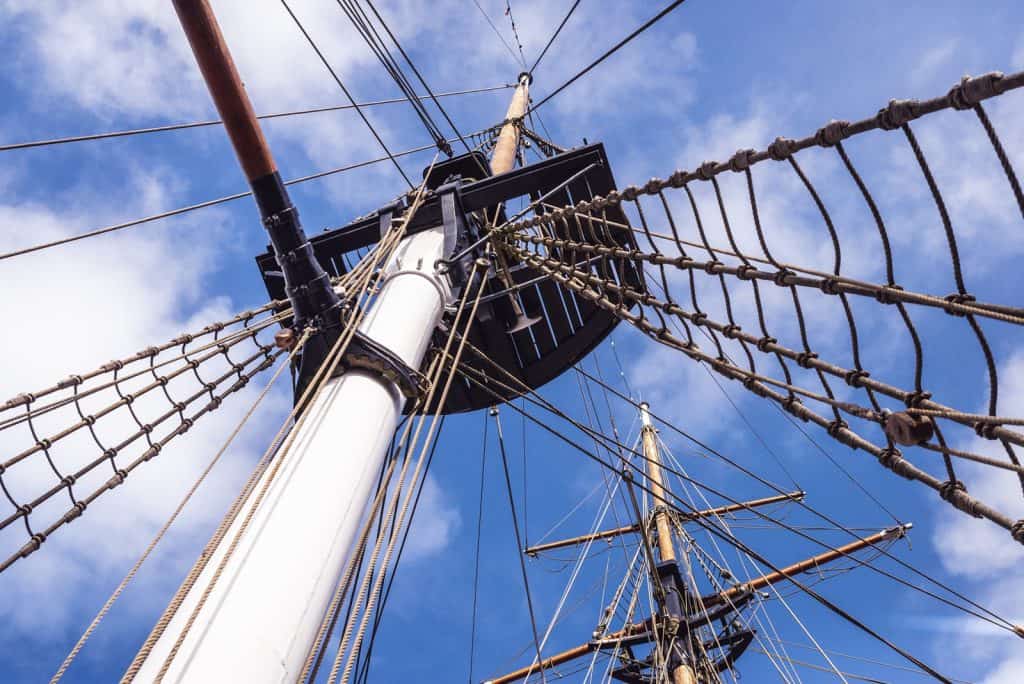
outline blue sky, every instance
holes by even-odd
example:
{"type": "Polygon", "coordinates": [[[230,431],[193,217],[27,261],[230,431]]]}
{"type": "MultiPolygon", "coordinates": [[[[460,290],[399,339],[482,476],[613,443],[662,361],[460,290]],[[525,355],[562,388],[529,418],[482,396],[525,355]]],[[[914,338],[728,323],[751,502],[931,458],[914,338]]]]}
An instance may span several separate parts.
{"type": "MultiPolygon", "coordinates": [[[[558,143],[603,140],[620,186],[730,156],[738,147],[764,147],[776,136],[803,137],[833,118],[862,119],[893,98],[938,96],[965,74],[1024,69],[1021,9],[1013,2],[929,3],[691,2],[538,111],[558,143]]],[[[9,335],[0,364],[0,395],[14,395],[266,300],[252,258],[266,246],[251,200],[240,201],[0,264],[7,317],[33,336],[9,335]]],[[[48,4],[2,0],[0,43],[11,57],[1,70],[0,141],[12,142],[213,117],[213,112],[169,6],[123,0],[48,4]]],[[[39,553],[5,573],[0,644],[4,682],[32,682],[47,679],[246,404],[240,396],[223,416],[147,467],[39,553]]],[[[240,191],[245,184],[221,129],[213,128],[5,153],[0,173],[1,251],[240,191]]],[[[370,681],[464,681],[467,676],[472,570],[484,415],[449,420],[413,535],[421,546],[402,565],[376,647],[370,681]]],[[[807,432],[900,519],[915,522],[911,544],[898,544],[899,555],[1014,620],[1024,621],[1019,551],[1002,531],[951,513],[934,494],[886,473],[866,455],[828,444],[828,437],[809,426],[807,432]]],[[[1020,289],[1021,221],[973,115],[948,112],[915,124],[959,230],[970,289],[982,298],[1009,303],[1020,289]]],[[[104,681],[121,673],[288,404],[278,392],[77,660],[66,681],[104,681]]],[[[823,593],[949,676],[992,684],[1018,682],[1024,667],[1018,640],[988,633],[934,602],[863,569],[822,583],[823,593]]],[[[622,328],[613,336],[630,385],[679,425],[784,488],[791,482],[702,369],[622,328]]],[[[243,3],[213,2],[258,112],[338,103],[343,97],[276,2],[243,3]]],[[[469,0],[413,1],[378,4],[436,92],[512,82],[520,70],[469,0]]],[[[922,180],[898,134],[876,133],[848,145],[882,205],[897,245],[899,282],[943,296],[953,289],[941,231],[922,180]]],[[[485,535],[474,678],[519,665],[530,634],[496,446],[492,440],[487,457],[485,535]]],[[[881,528],[893,522],[775,411],[730,382],[724,388],[816,507],[852,527],[881,528]]],[[[598,468],[550,437],[529,429],[524,475],[519,418],[507,407],[502,413],[517,490],[525,480],[528,540],[544,534],[602,480],[598,468]]],[[[286,178],[379,156],[380,150],[356,116],[343,112],[269,121],[265,130],[286,178]]],[[[535,74],[534,99],[540,98],[655,11],[654,3],[584,1],[535,74]]],[[[336,226],[381,204],[402,189],[395,169],[380,165],[297,186],[293,194],[309,232],[336,226]]],[[[756,170],[764,221],[786,259],[818,267],[829,262],[819,219],[780,164],[756,170]]],[[[969,411],[984,407],[983,364],[961,321],[939,314],[919,320],[930,338],[925,384],[969,411]]],[[[359,100],[395,97],[396,89],[350,32],[343,13],[330,0],[305,0],[294,6],[359,100]]],[[[879,280],[877,251],[858,197],[830,151],[812,150],[799,157],[837,219],[852,273],[879,280]]],[[[897,384],[909,382],[908,349],[889,313],[858,304],[870,367],[897,384]]],[[[825,648],[898,663],[900,659],[803,597],[786,595],[789,604],[825,648]]],[[[691,475],[738,498],[764,496],[766,490],[663,431],[663,437],[691,475]]],[[[1013,329],[986,325],[1003,374],[1002,413],[1024,413],[1024,365],[1013,329]]],[[[527,60],[532,61],[571,2],[512,2],[527,60]]],[[[509,90],[447,99],[443,103],[464,133],[486,127],[503,116],[509,90]]],[[[370,114],[395,152],[429,142],[407,107],[390,104],[370,114]]],[[[566,578],[554,560],[527,563],[540,623],[547,624],[566,578]]],[[[987,106],[1016,167],[1024,168],[1024,129],[1019,122],[1020,94],[987,106]]],[[[777,531],[748,529],[736,534],[780,564],[818,550],[777,531]]],[[[557,626],[545,653],[586,640],[602,606],[595,596],[557,626]]],[[[810,304],[816,346],[845,358],[845,333],[828,307],[810,304]]],[[[587,562],[570,605],[622,564],[608,552],[587,562]]],[[[969,468],[971,493],[996,499],[1024,518],[1019,498],[969,468]]],[[[571,374],[544,388],[544,395],[582,417],[579,387],[571,374]]],[[[838,659],[840,668],[894,682],[923,681],[917,674],[838,659]]],[[[749,227],[742,178],[721,180],[740,233],[749,227]]],[[[776,600],[766,606],[784,640],[806,642],[804,633],[776,600]]],[[[739,668],[749,682],[779,677],[763,655],[748,653],[739,668]]],[[[592,499],[552,533],[570,535],[585,531],[597,510],[592,499]]],[[[606,344],[585,366],[614,375],[617,361],[606,344]]],[[[511,43],[503,2],[480,0],[511,43]]],[[[611,409],[623,431],[636,430],[633,412],[620,402],[611,409]]],[[[428,152],[402,162],[411,178],[430,160],[428,152]]],[[[694,188],[705,216],[715,216],[707,186],[694,188]]],[[[801,669],[801,681],[833,681],[835,676],[801,669]]],[[[939,474],[938,460],[927,453],[914,461],[939,474]]],[[[791,657],[818,663],[815,652],[791,648],[791,657]]],[[[794,510],[787,521],[813,526],[811,516],[794,510]]]]}

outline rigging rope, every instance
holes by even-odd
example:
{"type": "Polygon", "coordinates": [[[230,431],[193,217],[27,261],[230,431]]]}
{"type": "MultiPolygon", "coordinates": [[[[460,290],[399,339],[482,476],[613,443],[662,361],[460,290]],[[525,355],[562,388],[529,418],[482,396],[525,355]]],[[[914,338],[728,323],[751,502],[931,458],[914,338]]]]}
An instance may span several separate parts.
{"type": "Polygon", "coordinates": [[[627,44],[641,34],[683,3],[686,0],[674,0],[654,16],[616,44],[591,63],[558,87],[537,103],[530,106],[528,113],[534,111],[553,98],[627,44]]]}
{"type": "MultiPolygon", "coordinates": [[[[251,191],[246,191],[163,212],[149,216],[96,229],[64,238],[23,248],[0,254],[0,261],[93,237],[134,227],[139,225],[244,198],[251,195],[251,191]]],[[[430,144],[409,149],[389,155],[338,167],[285,181],[284,186],[290,186],[369,166],[375,164],[434,149],[436,145],[430,144]]]]}
{"type": "Polygon", "coordinates": [[[252,416],[270,391],[285,368],[289,367],[298,352],[302,350],[311,331],[307,329],[290,352],[285,362],[280,365],[263,389],[229,435],[221,447],[201,472],[162,526],[98,612],[66,657],[50,681],[54,684],[60,680],[111,608],[134,578],[139,570],[191,500],[195,493],[252,416]]]}
{"type": "MultiPolygon", "coordinates": [[[[0,144],[0,152],[58,145],[123,137],[130,137],[148,134],[214,126],[222,124],[222,120],[216,119],[171,124],[142,128],[87,134],[5,144],[0,144]]],[[[349,104],[325,106],[255,116],[259,120],[266,120],[353,109],[357,107],[365,108],[407,102],[407,97],[361,102],[356,105],[349,104]]],[[[511,83],[494,86],[444,92],[420,96],[416,96],[419,100],[440,98],[497,91],[516,88],[511,83]]]]}

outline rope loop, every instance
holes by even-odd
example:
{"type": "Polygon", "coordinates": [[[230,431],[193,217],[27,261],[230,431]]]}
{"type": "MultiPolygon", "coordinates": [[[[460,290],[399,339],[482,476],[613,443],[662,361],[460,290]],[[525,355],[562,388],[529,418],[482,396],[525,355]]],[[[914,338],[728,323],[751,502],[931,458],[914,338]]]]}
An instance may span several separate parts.
{"type": "Polygon", "coordinates": [[[736,268],[736,277],[742,280],[746,280],[748,281],[753,279],[752,273],[755,273],[759,270],[754,266],[750,264],[742,264],[736,268]]]}
{"type": "Polygon", "coordinates": [[[849,426],[847,422],[841,419],[830,422],[827,428],[827,432],[832,438],[845,443],[845,438],[842,431],[847,429],[849,426]]]}
{"type": "Polygon", "coordinates": [[[876,301],[882,304],[890,305],[895,304],[898,300],[893,295],[894,292],[901,291],[905,288],[894,284],[879,287],[874,293],[876,301]]]}
{"type": "Polygon", "coordinates": [[[36,444],[40,449],[44,451],[49,450],[52,446],[52,441],[48,438],[41,438],[36,444]]]}
{"type": "Polygon", "coordinates": [[[715,175],[716,162],[712,161],[705,161],[697,169],[696,174],[699,179],[705,181],[710,181],[715,175]]]}
{"type": "Polygon", "coordinates": [[[917,408],[922,402],[931,398],[931,393],[920,390],[916,390],[913,392],[908,393],[904,401],[908,408],[917,408]]]}
{"type": "Polygon", "coordinates": [[[941,498],[959,510],[979,519],[983,516],[977,511],[977,501],[968,495],[966,488],[963,483],[958,480],[948,480],[940,487],[939,492],[941,498]]]}
{"type": "Polygon", "coordinates": [[[656,177],[653,177],[641,188],[645,194],[652,195],[660,191],[664,186],[664,181],[656,177]]]}
{"type": "Polygon", "coordinates": [[[902,453],[896,448],[890,447],[883,450],[878,457],[879,463],[883,466],[897,474],[908,479],[914,479],[912,473],[912,466],[902,457],[902,453]]]}
{"type": "Polygon", "coordinates": [[[768,153],[771,158],[776,161],[783,161],[792,156],[796,148],[796,141],[790,138],[782,137],[777,137],[767,148],[768,153]]]}
{"type": "Polygon", "coordinates": [[[802,406],[802,403],[798,396],[794,394],[789,394],[781,403],[782,407],[788,412],[800,418],[806,422],[807,418],[803,415],[796,412],[796,406],[798,405],[802,406]]]}
{"type": "Polygon", "coordinates": [[[822,147],[831,147],[840,142],[847,137],[847,129],[850,125],[848,121],[842,120],[832,120],[816,132],[814,137],[816,144],[822,147]]]}
{"type": "Polygon", "coordinates": [[[786,279],[791,276],[795,276],[795,273],[791,270],[787,268],[783,268],[774,273],[773,282],[777,285],[783,287],[790,286],[786,279]]]}
{"type": "MultiPolygon", "coordinates": [[[[955,293],[945,296],[944,300],[953,304],[966,305],[976,301],[976,297],[967,293],[955,293]]],[[[963,312],[949,309],[945,309],[945,312],[953,316],[962,317],[967,315],[963,312]]]]}
{"type": "Polygon", "coordinates": [[[693,314],[691,318],[691,323],[696,326],[700,327],[704,325],[708,319],[708,315],[702,312],[698,312],[693,314]]]}
{"type": "Polygon", "coordinates": [[[686,170],[677,170],[668,177],[667,182],[672,188],[683,188],[686,184],[686,179],[689,174],[686,170]]]}
{"type": "Polygon", "coordinates": [[[840,281],[836,276],[831,276],[823,279],[820,285],[820,288],[823,293],[830,295],[838,295],[840,292],[839,287],[840,281]]]}
{"type": "Polygon", "coordinates": [[[964,76],[959,83],[948,92],[947,97],[952,107],[958,110],[970,109],[984,100],[997,95],[1001,93],[1000,83],[1004,77],[1003,72],[995,71],[976,77],[964,76]]]}
{"type": "Polygon", "coordinates": [[[1024,519],[1018,521],[1011,526],[1010,531],[1012,538],[1018,542],[1024,545],[1024,519]]]}
{"type": "Polygon", "coordinates": [[[863,370],[851,370],[844,375],[844,379],[847,384],[852,387],[857,388],[863,387],[863,379],[870,377],[870,372],[863,370]]]}
{"type": "Polygon", "coordinates": [[[989,422],[975,422],[974,429],[978,436],[987,439],[992,440],[996,439],[996,429],[1000,427],[998,424],[989,422]]]}
{"type": "Polygon", "coordinates": [[[734,324],[729,324],[723,328],[722,333],[725,337],[731,339],[735,339],[742,330],[741,326],[734,324]]]}
{"type": "Polygon", "coordinates": [[[181,422],[181,428],[178,434],[183,434],[189,430],[194,424],[193,419],[189,418],[184,418],[181,422]]]}
{"type": "Polygon", "coordinates": [[[810,351],[805,351],[797,355],[796,361],[799,366],[807,369],[811,368],[811,360],[818,358],[818,353],[810,351]]]}
{"type": "Polygon", "coordinates": [[[705,263],[703,268],[709,275],[714,275],[718,273],[718,268],[724,265],[723,262],[714,259],[705,263]]]}
{"type": "Polygon", "coordinates": [[[730,169],[734,172],[741,172],[749,169],[751,163],[750,159],[756,152],[756,150],[749,148],[738,150],[730,159],[728,163],[730,169]]]}
{"type": "Polygon", "coordinates": [[[765,353],[769,351],[768,346],[776,343],[777,339],[769,335],[765,335],[759,339],[756,344],[758,350],[765,353]]]}
{"type": "Polygon", "coordinates": [[[748,376],[742,383],[744,388],[758,396],[762,397],[762,398],[767,396],[766,388],[753,376],[748,376]]]}
{"type": "Polygon", "coordinates": [[[880,109],[875,118],[878,127],[884,130],[894,130],[901,127],[918,116],[919,103],[915,100],[898,100],[894,99],[884,108],[880,109]]]}

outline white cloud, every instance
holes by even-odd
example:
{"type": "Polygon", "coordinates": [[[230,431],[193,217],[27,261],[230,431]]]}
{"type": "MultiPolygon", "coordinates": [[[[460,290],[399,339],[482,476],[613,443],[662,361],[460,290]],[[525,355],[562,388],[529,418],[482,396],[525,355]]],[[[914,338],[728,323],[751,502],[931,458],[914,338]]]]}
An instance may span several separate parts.
{"type": "Polygon", "coordinates": [[[432,475],[427,475],[424,482],[421,495],[403,555],[403,560],[410,563],[434,555],[447,547],[453,535],[457,533],[461,524],[461,515],[432,475]]]}

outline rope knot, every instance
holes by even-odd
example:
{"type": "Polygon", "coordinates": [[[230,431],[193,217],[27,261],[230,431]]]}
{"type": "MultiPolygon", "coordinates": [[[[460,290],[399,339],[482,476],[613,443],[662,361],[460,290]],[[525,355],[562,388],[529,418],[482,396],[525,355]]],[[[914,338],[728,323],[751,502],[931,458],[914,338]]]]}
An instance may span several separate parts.
{"type": "Polygon", "coordinates": [[[790,138],[782,137],[777,137],[767,148],[770,157],[776,161],[783,161],[792,156],[795,151],[796,145],[796,141],[790,138]]]}
{"type": "Polygon", "coordinates": [[[724,336],[730,339],[735,339],[741,331],[741,326],[735,324],[731,324],[724,327],[722,331],[724,336]]]}
{"type": "Polygon", "coordinates": [[[736,268],[736,277],[742,280],[752,280],[753,277],[752,273],[756,273],[759,269],[749,264],[742,264],[736,268]]]}
{"type": "Polygon", "coordinates": [[[959,510],[972,516],[978,518],[983,517],[976,509],[977,502],[967,494],[967,490],[963,483],[957,480],[951,480],[944,483],[939,490],[940,497],[959,510]]]}
{"type": "Polygon", "coordinates": [[[823,279],[820,285],[820,288],[823,293],[830,295],[838,295],[840,291],[839,286],[840,282],[838,278],[834,276],[831,276],[823,279]]]}
{"type": "Polygon", "coordinates": [[[805,422],[807,421],[807,417],[796,411],[796,406],[802,406],[801,400],[794,394],[789,394],[781,403],[782,407],[788,412],[796,416],[805,422]]]}
{"type": "Polygon", "coordinates": [[[830,147],[840,142],[847,137],[847,129],[850,122],[843,120],[832,120],[816,132],[814,138],[817,145],[824,147],[830,147]]]}
{"type": "Polygon", "coordinates": [[[931,393],[920,390],[915,390],[914,392],[908,393],[904,401],[908,408],[918,408],[922,402],[931,398],[931,393]]]}
{"type": "Polygon", "coordinates": [[[717,165],[715,161],[706,161],[699,166],[696,172],[697,176],[700,180],[709,181],[715,176],[715,169],[717,165]]]}
{"type": "Polygon", "coordinates": [[[999,425],[994,423],[981,421],[976,423],[974,426],[975,433],[980,437],[991,440],[996,438],[995,432],[999,425]]]}
{"type": "Polygon", "coordinates": [[[878,456],[879,463],[883,466],[897,474],[908,479],[913,479],[912,474],[912,465],[904,459],[901,452],[895,448],[885,448],[878,456]]]}
{"type": "Polygon", "coordinates": [[[810,351],[805,351],[797,355],[796,361],[799,366],[805,368],[811,368],[811,360],[818,358],[818,353],[810,351]]]}
{"type": "Polygon", "coordinates": [[[692,258],[686,255],[681,256],[676,258],[673,263],[676,268],[683,269],[689,268],[689,265],[693,262],[692,258]]]}
{"type": "Polygon", "coordinates": [[[653,195],[660,191],[664,186],[664,181],[656,177],[652,177],[643,187],[642,189],[645,194],[653,195]]]}
{"type": "Polygon", "coordinates": [[[699,327],[703,326],[706,322],[708,318],[707,314],[701,312],[697,312],[692,315],[691,320],[692,324],[699,327]]]}
{"type": "Polygon", "coordinates": [[[1022,519],[1013,524],[1010,529],[1011,535],[1013,539],[1022,544],[1024,544],[1024,519],[1022,519]]]}
{"type": "Polygon", "coordinates": [[[760,397],[766,397],[767,393],[765,388],[754,376],[749,376],[741,382],[745,388],[760,397]]]}
{"type": "Polygon", "coordinates": [[[667,181],[670,186],[674,188],[680,188],[685,186],[688,172],[684,170],[677,170],[668,177],[667,181]]]}
{"type": "MultiPolygon", "coordinates": [[[[976,297],[967,293],[955,293],[945,296],[944,300],[953,304],[966,305],[976,301],[976,297]]],[[[948,314],[959,317],[964,317],[966,314],[960,311],[945,309],[948,314]]]]}
{"type": "Polygon", "coordinates": [[[82,419],[84,423],[88,426],[93,426],[96,421],[96,416],[91,414],[83,417],[82,419]]]}
{"type": "Polygon", "coordinates": [[[640,188],[634,185],[630,185],[622,190],[621,195],[624,200],[628,201],[632,201],[636,199],[640,193],[640,188]]]}
{"type": "Polygon", "coordinates": [[[183,434],[189,430],[194,425],[194,421],[190,418],[184,418],[181,422],[182,429],[180,430],[179,434],[183,434]]]}
{"type": "Polygon", "coordinates": [[[898,300],[893,296],[893,292],[902,291],[903,287],[893,284],[892,284],[878,288],[875,292],[875,299],[880,303],[888,305],[893,304],[898,300]]]}
{"type": "Polygon", "coordinates": [[[766,335],[757,340],[756,346],[758,350],[765,353],[769,351],[768,346],[776,343],[777,339],[770,336],[766,335]]]}
{"type": "Polygon", "coordinates": [[[32,511],[34,507],[30,504],[26,503],[19,506],[16,508],[18,514],[26,518],[32,511]]]}
{"type": "Polygon", "coordinates": [[[985,99],[992,97],[1001,93],[1000,83],[1004,76],[1002,72],[995,71],[976,77],[964,76],[958,85],[954,86],[947,95],[951,105],[954,109],[963,110],[971,108],[985,99]]]}
{"type": "Polygon", "coordinates": [[[711,275],[714,275],[718,273],[718,268],[724,264],[714,258],[713,260],[706,262],[703,267],[706,272],[711,275]]]}
{"type": "Polygon", "coordinates": [[[858,389],[863,386],[862,380],[870,376],[870,373],[864,370],[851,370],[844,375],[844,379],[847,384],[858,389]]]}
{"type": "Polygon", "coordinates": [[[897,100],[893,99],[885,108],[880,109],[875,118],[878,127],[884,130],[894,130],[901,127],[918,116],[918,107],[919,103],[915,100],[897,100]]]}
{"type": "Polygon", "coordinates": [[[788,286],[787,278],[791,276],[795,276],[795,273],[791,270],[786,268],[782,268],[774,274],[773,281],[777,286],[788,286]]]}
{"type": "Polygon", "coordinates": [[[844,441],[841,431],[846,429],[849,427],[847,422],[841,419],[830,422],[827,428],[827,432],[831,437],[840,441],[844,441]]]}
{"type": "Polygon", "coordinates": [[[104,372],[108,372],[117,370],[121,370],[124,366],[123,362],[119,360],[114,360],[100,366],[100,370],[104,372]]]}
{"type": "Polygon", "coordinates": [[[42,438],[37,443],[37,447],[44,451],[48,450],[52,445],[52,441],[48,438],[42,438]]]}
{"type": "Polygon", "coordinates": [[[751,157],[756,154],[756,150],[748,148],[739,150],[729,159],[729,168],[734,172],[740,172],[749,169],[751,162],[751,157]]]}
{"type": "Polygon", "coordinates": [[[69,488],[76,483],[76,479],[74,475],[70,474],[61,479],[61,484],[69,488]]]}

